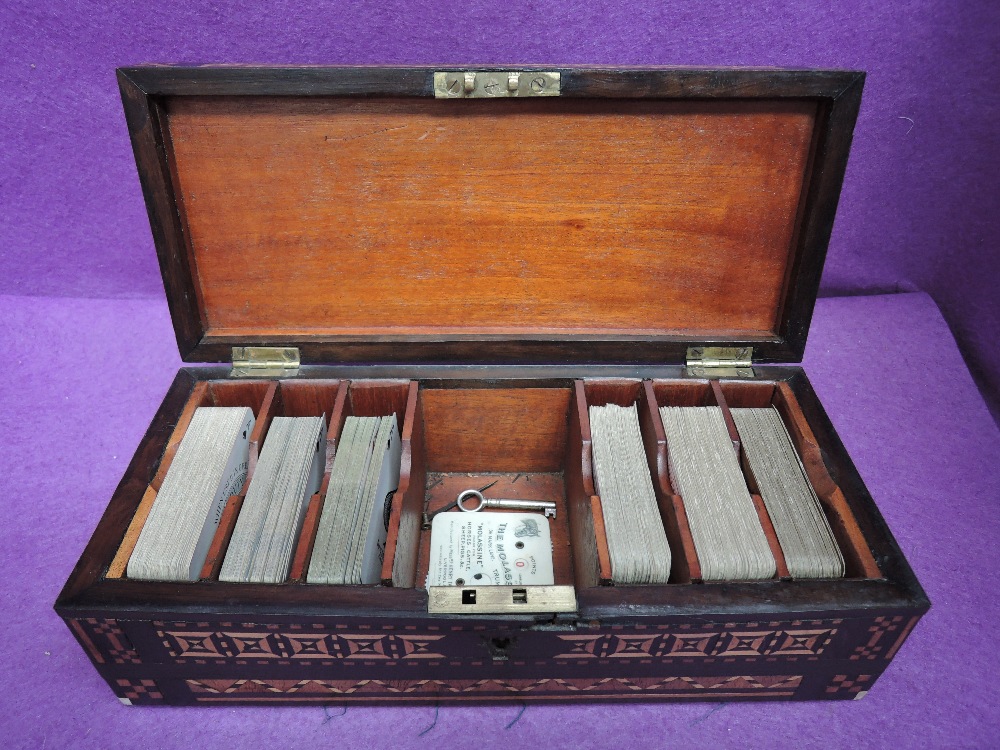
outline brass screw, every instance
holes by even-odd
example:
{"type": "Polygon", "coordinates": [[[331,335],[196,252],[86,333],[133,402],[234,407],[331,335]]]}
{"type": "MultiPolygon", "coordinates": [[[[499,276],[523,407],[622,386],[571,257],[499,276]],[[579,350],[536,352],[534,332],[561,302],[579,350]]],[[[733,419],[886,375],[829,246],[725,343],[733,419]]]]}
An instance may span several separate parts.
{"type": "Polygon", "coordinates": [[[546,84],[546,80],[542,75],[533,79],[530,84],[531,89],[535,93],[539,93],[545,88],[546,84]]]}
{"type": "Polygon", "coordinates": [[[457,78],[452,78],[447,85],[447,90],[449,94],[454,95],[458,95],[462,87],[461,81],[457,78]]]}

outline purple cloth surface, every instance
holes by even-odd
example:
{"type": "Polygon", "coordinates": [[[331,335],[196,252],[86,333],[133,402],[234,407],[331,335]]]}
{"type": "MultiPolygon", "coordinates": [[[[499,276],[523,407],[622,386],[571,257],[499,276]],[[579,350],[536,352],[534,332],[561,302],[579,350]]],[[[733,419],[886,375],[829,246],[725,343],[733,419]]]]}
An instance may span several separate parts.
{"type": "Polygon", "coordinates": [[[1000,614],[996,593],[1000,435],[963,364],[947,326],[927,294],[904,294],[820,300],[804,365],[840,435],[934,605],[868,696],[860,702],[529,706],[517,722],[519,706],[447,707],[422,707],[325,709],[310,708],[127,708],[120,705],[51,607],[180,364],[163,301],[0,296],[0,347],[9,375],[0,402],[0,494],[5,512],[0,548],[5,583],[0,589],[0,631],[4,637],[0,690],[0,731],[5,747],[197,748],[292,747],[679,747],[981,747],[996,743],[998,655],[993,634],[1000,614]]]}
{"type": "Polygon", "coordinates": [[[673,0],[652,3],[514,0],[501,4],[485,0],[344,1],[189,2],[96,3],[88,0],[6,0],[0,6],[0,95],[5,103],[0,132],[0,293],[92,297],[160,297],[162,292],[113,69],[146,61],[181,63],[451,64],[524,63],[615,65],[729,65],[858,68],[869,74],[823,283],[824,295],[919,289],[929,292],[942,309],[995,410],[1000,416],[1000,350],[994,338],[1000,327],[1000,260],[995,238],[1000,235],[1000,150],[995,132],[1000,106],[995,80],[1000,42],[1000,4],[993,0],[865,0],[690,3],[673,0]]]}

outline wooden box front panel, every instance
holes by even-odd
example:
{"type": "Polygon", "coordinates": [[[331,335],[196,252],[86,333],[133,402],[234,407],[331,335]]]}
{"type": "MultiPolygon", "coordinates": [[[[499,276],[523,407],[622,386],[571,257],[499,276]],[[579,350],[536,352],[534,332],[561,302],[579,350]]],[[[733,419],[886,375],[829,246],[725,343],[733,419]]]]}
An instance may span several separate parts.
{"type": "Polygon", "coordinates": [[[307,618],[298,621],[243,623],[231,619],[138,621],[95,618],[70,619],[68,623],[118,697],[135,704],[280,704],[413,703],[524,701],[851,699],[863,697],[902,644],[920,616],[903,612],[858,618],[822,616],[813,619],[788,617],[649,620],[596,626],[524,628],[512,622],[478,620],[307,618]]]}

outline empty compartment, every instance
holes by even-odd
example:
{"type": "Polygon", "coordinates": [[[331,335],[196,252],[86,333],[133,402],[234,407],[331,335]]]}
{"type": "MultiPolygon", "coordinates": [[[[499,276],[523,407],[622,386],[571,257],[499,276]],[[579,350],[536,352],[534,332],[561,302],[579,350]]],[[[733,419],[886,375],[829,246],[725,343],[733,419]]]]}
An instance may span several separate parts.
{"type": "MultiPolygon", "coordinates": [[[[426,472],[423,500],[429,518],[455,500],[466,489],[484,490],[486,498],[555,501],[556,517],[549,519],[555,585],[574,585],[566,486],[574,470],[567,468],[567,443],[570,432],[572,385],[571,380],[493,383],[480,381],[424,382],[420,389],[426,472]]],[[[422,530],[416,574],[416,586],[423,587],[427,581],[431,530],[422,530]]],[[[579,457],[574,468],[579,477],[579,457]]],[[[460,513],[456,508],[447,512],[460,513]]]]}

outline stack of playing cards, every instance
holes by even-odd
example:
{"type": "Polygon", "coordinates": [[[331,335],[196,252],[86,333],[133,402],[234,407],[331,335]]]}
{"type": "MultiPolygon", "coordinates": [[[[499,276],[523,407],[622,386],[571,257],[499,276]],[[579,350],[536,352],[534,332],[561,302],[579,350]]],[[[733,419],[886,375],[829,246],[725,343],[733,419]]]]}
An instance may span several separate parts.
{"type": "Polygon", "coordinates": [[[826,517],[778,412],[772,408],[738,408],[731,411],[739,433],[745,454],[778,538],[790,575],[794,578],[828,578],[844,576],[844,561],[826,517]]]}
{"type": "Polygon", "coordinates": [[[622,407],[613,404],[601,407],[590,406],[590,418],[596,489],[601,498],[613,581],[623,584],[667,583],[671,567],[671,553],[659,512],[641,437],[636,406],[622,407]]]}
{"type": "Polygon", "coordinates": [[[661,407],[660,414],[666,434],[670,476],[674,489],[682,498],[704,580],[756,580],[772,578],[776,573],[776,564],[738,462],[738,458],[719,407],[661,407]]]}
{"type": "Polygon", "coordinates": [[[344,584],[379,583],[393,494],[398,487],[400,463],[400,440],[395,415],[380,417],[347,417],[332,469],[322,514],[319,522],[307,576],[307,583],[344,584]]]}
{"type": "Polygon", "coordinates": [[[293,553],[309,500],[319,489],[326,461],[325,418],[321,417],[275,417],[271,424],[258,462],[237,520],[219,576],[220,580],[230,582],[280,583],[287,579],[293,553]]]}
{"type": "Polygon", "coordinates": [[[172,461],[128,562],[127,576],[134,579],[180,581],[198,579],[228,497],[240,492],[247,475],[249,437],[255,422],[252,410],[244,407],[201,407],[196,410],[172,461]]]}

